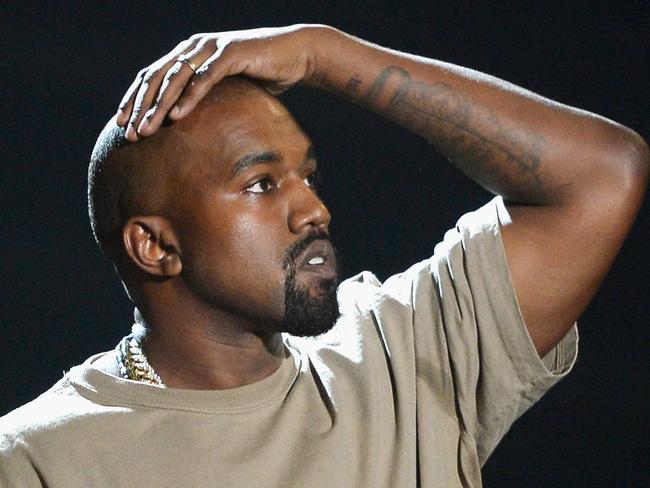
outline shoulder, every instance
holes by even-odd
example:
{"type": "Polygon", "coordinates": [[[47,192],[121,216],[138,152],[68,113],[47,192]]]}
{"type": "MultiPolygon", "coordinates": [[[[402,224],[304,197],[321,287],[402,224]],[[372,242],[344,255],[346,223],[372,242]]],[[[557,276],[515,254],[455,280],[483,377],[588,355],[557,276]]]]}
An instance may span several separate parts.
{"type": "Polygon", "coordinates": [[[90,399],[85,397],[72,379],[72,373],[86,365],[80,365],[73,368],[48,390],[33,400],[12,411],[0,418],[0,452],[6,453],[18,446],[30,446],[48,442],[53,436],[65,436],[65,432],[81,429],[84,420],[95,416],[103,407],[90,399]]]}
{"type": "Polygon", "coordinates": [[[0,451],[5,452],[28,439],[39,432],[49,429],[66,421],[70,414],[69,408],[70,398],[75,396],[74,389],[70,384],[69,379],[66,375],[48,390],[33,400],[12,411],[0,418],[0,451]]]}

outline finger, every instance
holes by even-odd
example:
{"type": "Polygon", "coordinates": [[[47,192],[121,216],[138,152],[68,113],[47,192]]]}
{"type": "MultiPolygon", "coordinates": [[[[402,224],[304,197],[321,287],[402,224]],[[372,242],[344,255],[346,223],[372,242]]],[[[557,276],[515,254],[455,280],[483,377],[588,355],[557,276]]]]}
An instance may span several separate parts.
{"type": "Polygon", "coordinates": [[[170,118],[178,120],[188,115],[194,108],[200,100],[204,98],[208,91],[225,77],[243,72],[243,68],[239,68],[233,63],[231,58],[221,46],[212,56],[206,60],[193,77],[192,82],[186,85],[182,93],[169,113],[170,118]]]}
{"type": "Polygon", "coordinates": [[[140,121],[142,114],[146,111],[157,91],[159,85],[159,81],[162,76],[174,63],[178,56],[187,51],[191,50],[196,44],[199,38],[194,36],[191,38],[183,41],[176,45],[174,49],[156,62],[140,72],[138,78],[138,83],[134,82],[127,92],[120,107],[122,113],[118,112],[118,117],[122,123],[121,125],[125,125],[128,118],[128,124],[126,134],[127,139],[134,141],[138,139],[136,129],[140,121]]]}
{"type": "Polygon", "coordinates": [[[162,76],[160,72],[160,68],[154,68],[148,70],[144,76],[135,96],[125,136],[129,140],[134,141],[138,140],[137,128],[144,113],[148,109],[152,102],[158,89],[162,76]]]}
{"type": "Polygon", "coordinates": [[[169,107],[165,107],[162,103],[161,94],[167,93],[169,97],[177,96],[194,73],[187,65],[178,60],[168,71],[163,79],[156,99],[151,107],[147,110],[137,128],[137,132],[142,136],[148,136],[153,134],[160,126],[164,120],[169,107]]]}
{"type": "Polygon", "coordinates": [[[142,69],[138,74],[130,86],[119,104],[116,116],[116,123],[120,126],[125,126],[130,117],[133,104],[134,97],[142,82],[142,80],[146,72],[146,69],[142,69]]]}
{"type": "Polygon", "coordinates": [[[215,51],[215,40],[208,42],[204,42],[200,43],[192,50],[185,54],[181,55],[171,68],[166,73],[161,84],[156,100],[151,109],[148,110],[138,128],[140,135],[147,136],[152,134],[159,128],[170,109],[177,100],[185,87],[205,60],[209,58],[215,51]]]}
{"type": "MultiPolygon", "coordinates": [[[[130,118],[135,97],[142,83],[144,76],[151,67],[147,67],[140,71],[122,99],[118,107],[116,118],[117,125],[125,126],[130,118]]],[[[176,59],[178,55],[190,49],[192,49],[198,40],[198,38],[193,37],[179,43],[170,53],[162,59],[176,59]]]]}
{"type": "Polygon", "coordinates": [[[175,59],[171,59],[167,56],[148,68],[144,76],[133,101],[130,117],[125,135],[128,140],[137,141],[139,137],[138,129],[145,113],[149,110],[153,103],[155,97],[160,88],[163,77],[170,67],[174,65],[175,59]]]}

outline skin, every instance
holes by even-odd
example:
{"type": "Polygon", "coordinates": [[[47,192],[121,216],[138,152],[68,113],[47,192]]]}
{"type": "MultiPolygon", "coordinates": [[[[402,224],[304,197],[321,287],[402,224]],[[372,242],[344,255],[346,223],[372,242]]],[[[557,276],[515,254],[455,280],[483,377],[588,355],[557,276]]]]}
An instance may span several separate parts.
{"type": "MultiPolygon", "coordinates": [[[[310,141],[283,106],[264,90],[249,82],[230,79],[212,91],[186,119],[165,129],[159,135],[168,151],[161,167],[166,182],[158,188],[167,190],[165,208],[157,215],[137,215],[130,218],[123,229],[123,244],[127,255],[120,271],[148,329],[143,341],[147,357],[168,387],[210,389],[230,388],[255,382],[269,375],[279,367],[285,353],[280,336],[284,311],[284,280],[283,258],[288,248],[309,233],[316,230],[327,233],[331,216],[311,185],[316,167],[310,141]]],[[[319,273],[297,270],[296,281],[314,296],[319,297],[319,273]]]]}
{"type": "Polygon", "coordinates": [[[188,116],[209,90],[226,76],[242,74],[259,79],[271,93],[282,91],[298,83],[333,93],[378,113],[426,138],[465,174],[489,190],[504,197],[507,210],[500,215],[503,239],[516,293],[529,334],[539,354],[544,355],[558,343],[586,307],[612,263],[639,210],[648,182],[649,153],[647,145],[636,133],[609,120],[546,99],[498,79],[462,67],[384,49],[325,26],[298,25],[284,28],[196,35],[180,44],[157,62],[141,71],[121,102],[117,117],[118,124],[128,126],[127,137],[133,141],[154,135],[166,115],[176,121],[188,116]],[[198,67],[196,74],[187,64],[177,60],[182,55],[198,67]]]}

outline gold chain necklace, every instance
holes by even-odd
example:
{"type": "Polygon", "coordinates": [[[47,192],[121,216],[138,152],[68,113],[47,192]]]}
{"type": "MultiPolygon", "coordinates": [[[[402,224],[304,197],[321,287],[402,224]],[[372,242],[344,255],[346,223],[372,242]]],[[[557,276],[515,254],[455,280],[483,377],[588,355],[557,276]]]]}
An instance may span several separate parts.
{"type": "Polygon", "coordinates": [[[124,338],[117,347],[117,359],[120,369],[120,373],[123,378],[129,379],[159,386],[164,386],[160,377],[149,363],[139,343],[136,338],[131,335],[124,338]]]}

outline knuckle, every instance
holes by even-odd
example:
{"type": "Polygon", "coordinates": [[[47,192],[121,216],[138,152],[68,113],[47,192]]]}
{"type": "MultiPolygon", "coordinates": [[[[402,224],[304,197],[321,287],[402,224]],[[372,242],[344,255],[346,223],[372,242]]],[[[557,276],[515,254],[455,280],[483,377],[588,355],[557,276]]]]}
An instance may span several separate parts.
{"type": "Polygon", "coordinates": [[[149,84],[158,73],[157,71],[150,71],[146,73],[143,79],[143,84],[149,84]]]}
{"type": "Polygon", "coordinates": [[[163,85],[162,86],[166,87],[169,83],[177,79],[179,73],[178,70],[174,69],[175,70],[170,70],[165,77],[163,81],[163,85]]]}
{"type": "Polygon", "coordinates": [[[175,76],[182,72],[183,64],[183,60],[182,62],[179,58],[176,62],[168,71],[168,76],[175,76]]]}
{"type": "Polygon", "coordinates": [[[169,109],[169,104],[168,100],[163,97],[161,97],[152,105],[148,112],[145,116],[148,120],[153,120],[156,115],[160,118],[160,115],[165,115],[169,109]]]}
{"type": "Polygon", "coordinates": [[[197,43],[196,48],[197,50],[201,50],[205,49],[208,44],[212,44],[209,40],[205,38],[201,38],[197,43]]]}
{"type": "Polygon", "coordinates": [[[181,70],[182,67],[180,62],[178,63],[177,63],[171,68],[170,69],[165,77],[165,80],[170,81],[175,80],[178,76],[180,74],[181,70]]]}
{"type": "Polygon", "coordinates": [[[209,80],[211,76],[211,71],[208,66],[205,66],[199,69],[198,69],[194,75],[194,77],[196,81],[209,80]]]}
{"type": "Polygon", "coordinates": [[[186,39],[178,43],[174,50],[176,51],[179,50],[183,50],[187,48],[191,45],[191,37],[190,39],[186,39]]]}
{"type": "Polygon", "coordinates": [[[233,44],[233,41],[227,40],[222,41],[221,39],[217,44],[217,48],[221,55],[223,55],[230,52],[231,48],[233,44]]]}

